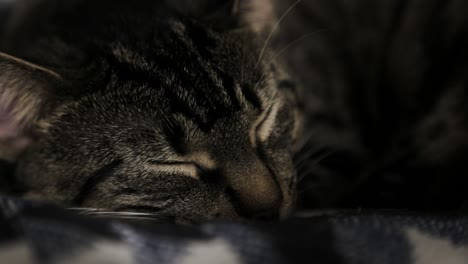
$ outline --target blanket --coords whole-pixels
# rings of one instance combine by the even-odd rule
[[[256,263],[313,263],[364,264],[370,263],[391,264],[430,264],[434,263],[455,264],[468,263],[468,218],[461,215],[442,216],[430,215],[423,216],[410,213],[382,212],[351,212],[314,213],[277,223],[238,223],[223,221],[218,221],[195,225],[179,225],[140,218],[138,220],[117,218],[111,216],[98,218],[84,215],[78,210],[68,210],[41,203],[5,197],[0,197],[0,263],[129,263],[142,264],[157,263],[161,264],[170,263]]]

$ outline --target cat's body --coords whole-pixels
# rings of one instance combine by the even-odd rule
[[[292,158],[297,142],[308,142],[298,156],[304,205],[315,207],[383,207],[425,209],[456,209],[464,202],[468,179],[465,164],[468,160],[465,67],[468,63],[464,49],[468,35],[463,10],[468,10],[464,1],[424,0],[403,1],[329,0],[277,1],[276,16],[272,13],[273,3],[266,1],[135,1],[69,1],[37,0],[15,11],[7,24],[0,50],[35,65],[7,56],[0,57],[0,68],[10,74],[0,74],[4,91],[10,86],[21,92],[14,103],[25,102],[34,106],[28,113],[13,111],[22,123],[33,124],[35,141],[18,158],[17,177],[25,186],[29,196],[44,198],[69,205],[124,210],[151,211],[193,221],[215,217],[240,218],[287,214],[296,194]],[[299,80],[305,91],[297,102],[295,84],[289,80],[284,68]],[[303,107],[306,114],[306,133],[298,140],[303,122],[299,117]],[[21,86],[16,73],[26,76],[34,82]],[[275,49],[264,49],[266,39]],[[275,29],[275,17],[283,18]],[[274,28],[275,38],[267,38]]]
[[[310,207],[398,208],[432,211],[461,209],[468,197],[468,69],[468,2],[460,0],[385,0],[381,1],[365,0],[304,0],[292,9],[282,23],[278,48],[289,47],[281,54],[289,63],[293,75],[301,79],[307,91],[308,132],[311,140],[310,146],[320,146],[330,153],[315,165],[309,166],[304,181],[300,186],[306,193],[305,203]],[[283,14],[296,0],[278,1],[282,6],[278,13]]]

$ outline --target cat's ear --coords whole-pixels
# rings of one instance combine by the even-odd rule
[[[26,134],[26,131],[33,129],[39,119],[51,106],[54,96],[53,89],[57,84],[61,78],[57,73],[42,67],[0,52],[0,155],[7,151],[13,153],[19,151],[16,148],[24,147],[24,140],[22,139],[23,144],[18,144],[18,139]]]
[[[209,22],[218,27],[231,29],[248,27],[255,32],[261,33],[270,31],[276,22],[273,0],[168,0],[177,9],[183,13],[186,14],[194,15]]]

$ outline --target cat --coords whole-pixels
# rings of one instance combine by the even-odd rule
[[[433,211],[462,209],[466,204],[468,145],[466,77],[468,33],[467,3],[460,0],[355,0],[207,1],[137,1],[131,4],[121,1],[87,1],[29,0],[15,7],[3,29],[0,48],[0,105],[7,118],[3,118],[3,145],[0,155],[16,164],[16,179],[28,197],[48,200],[68,206],[100,208],[117,211],[151,212],[188,221],[201,221],[218,217],[233,219],[274,219],[289,215],[297,198],[301,208],[388,208]]]
[[[301,132],[301,111],[296,102],[299,95],[282,64],[272,57],[273,53],[265,43],[275,24],[273,4],[268,1],[199,1],[49,0],[32,0],[15,3],[4,26],[0,48],[0,104],[4,126],[13,132],[3,134],[3,159],[15,162],[15,178],[27,198],[46,200],[70,207],[101,208],[114,211],[149,212],[180,221],[196,222],[215,218],[238,219],[279,219],[290,214],[296,198],[296,180],[293,159]]]

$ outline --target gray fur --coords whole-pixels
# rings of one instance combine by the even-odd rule
[[[222,16],[215,10],[187,10],[176,1],[153,3],[159,1],[99,1],[76,0],[66,1],[31,1],[28,8],[14,12],[0,46],[3,52],[49,69],[61,76],[61,80],[51,84],[45,95],[35,97],[36,107],[48,110],[30,119],[36,139],[19,156],[16,176],[25,187],[28,197],[46,199],[63,205],[104,208],[113,210],[150,211],[178,219],[196,221],[217,217],[232,218],[285,216],[291,209],[295,195],[292,157],[294,141],[298,134],[294,94],[279,87],[285,76],[268,54],[258,61],[263,46],[262,31],[269,29],[256,23],[252,28],[245,24],[252,19],[254,10],[244,8],[237,12],[229,11]],[[265,142],[253,142],[259,120],[273,104],[280,105],[272,127],[265,129],[269,134]],[[3,84],[0,89],[8,89],[22,96],[23,90]],[[15,78],[33,81],[30,75],[19,75]]]

